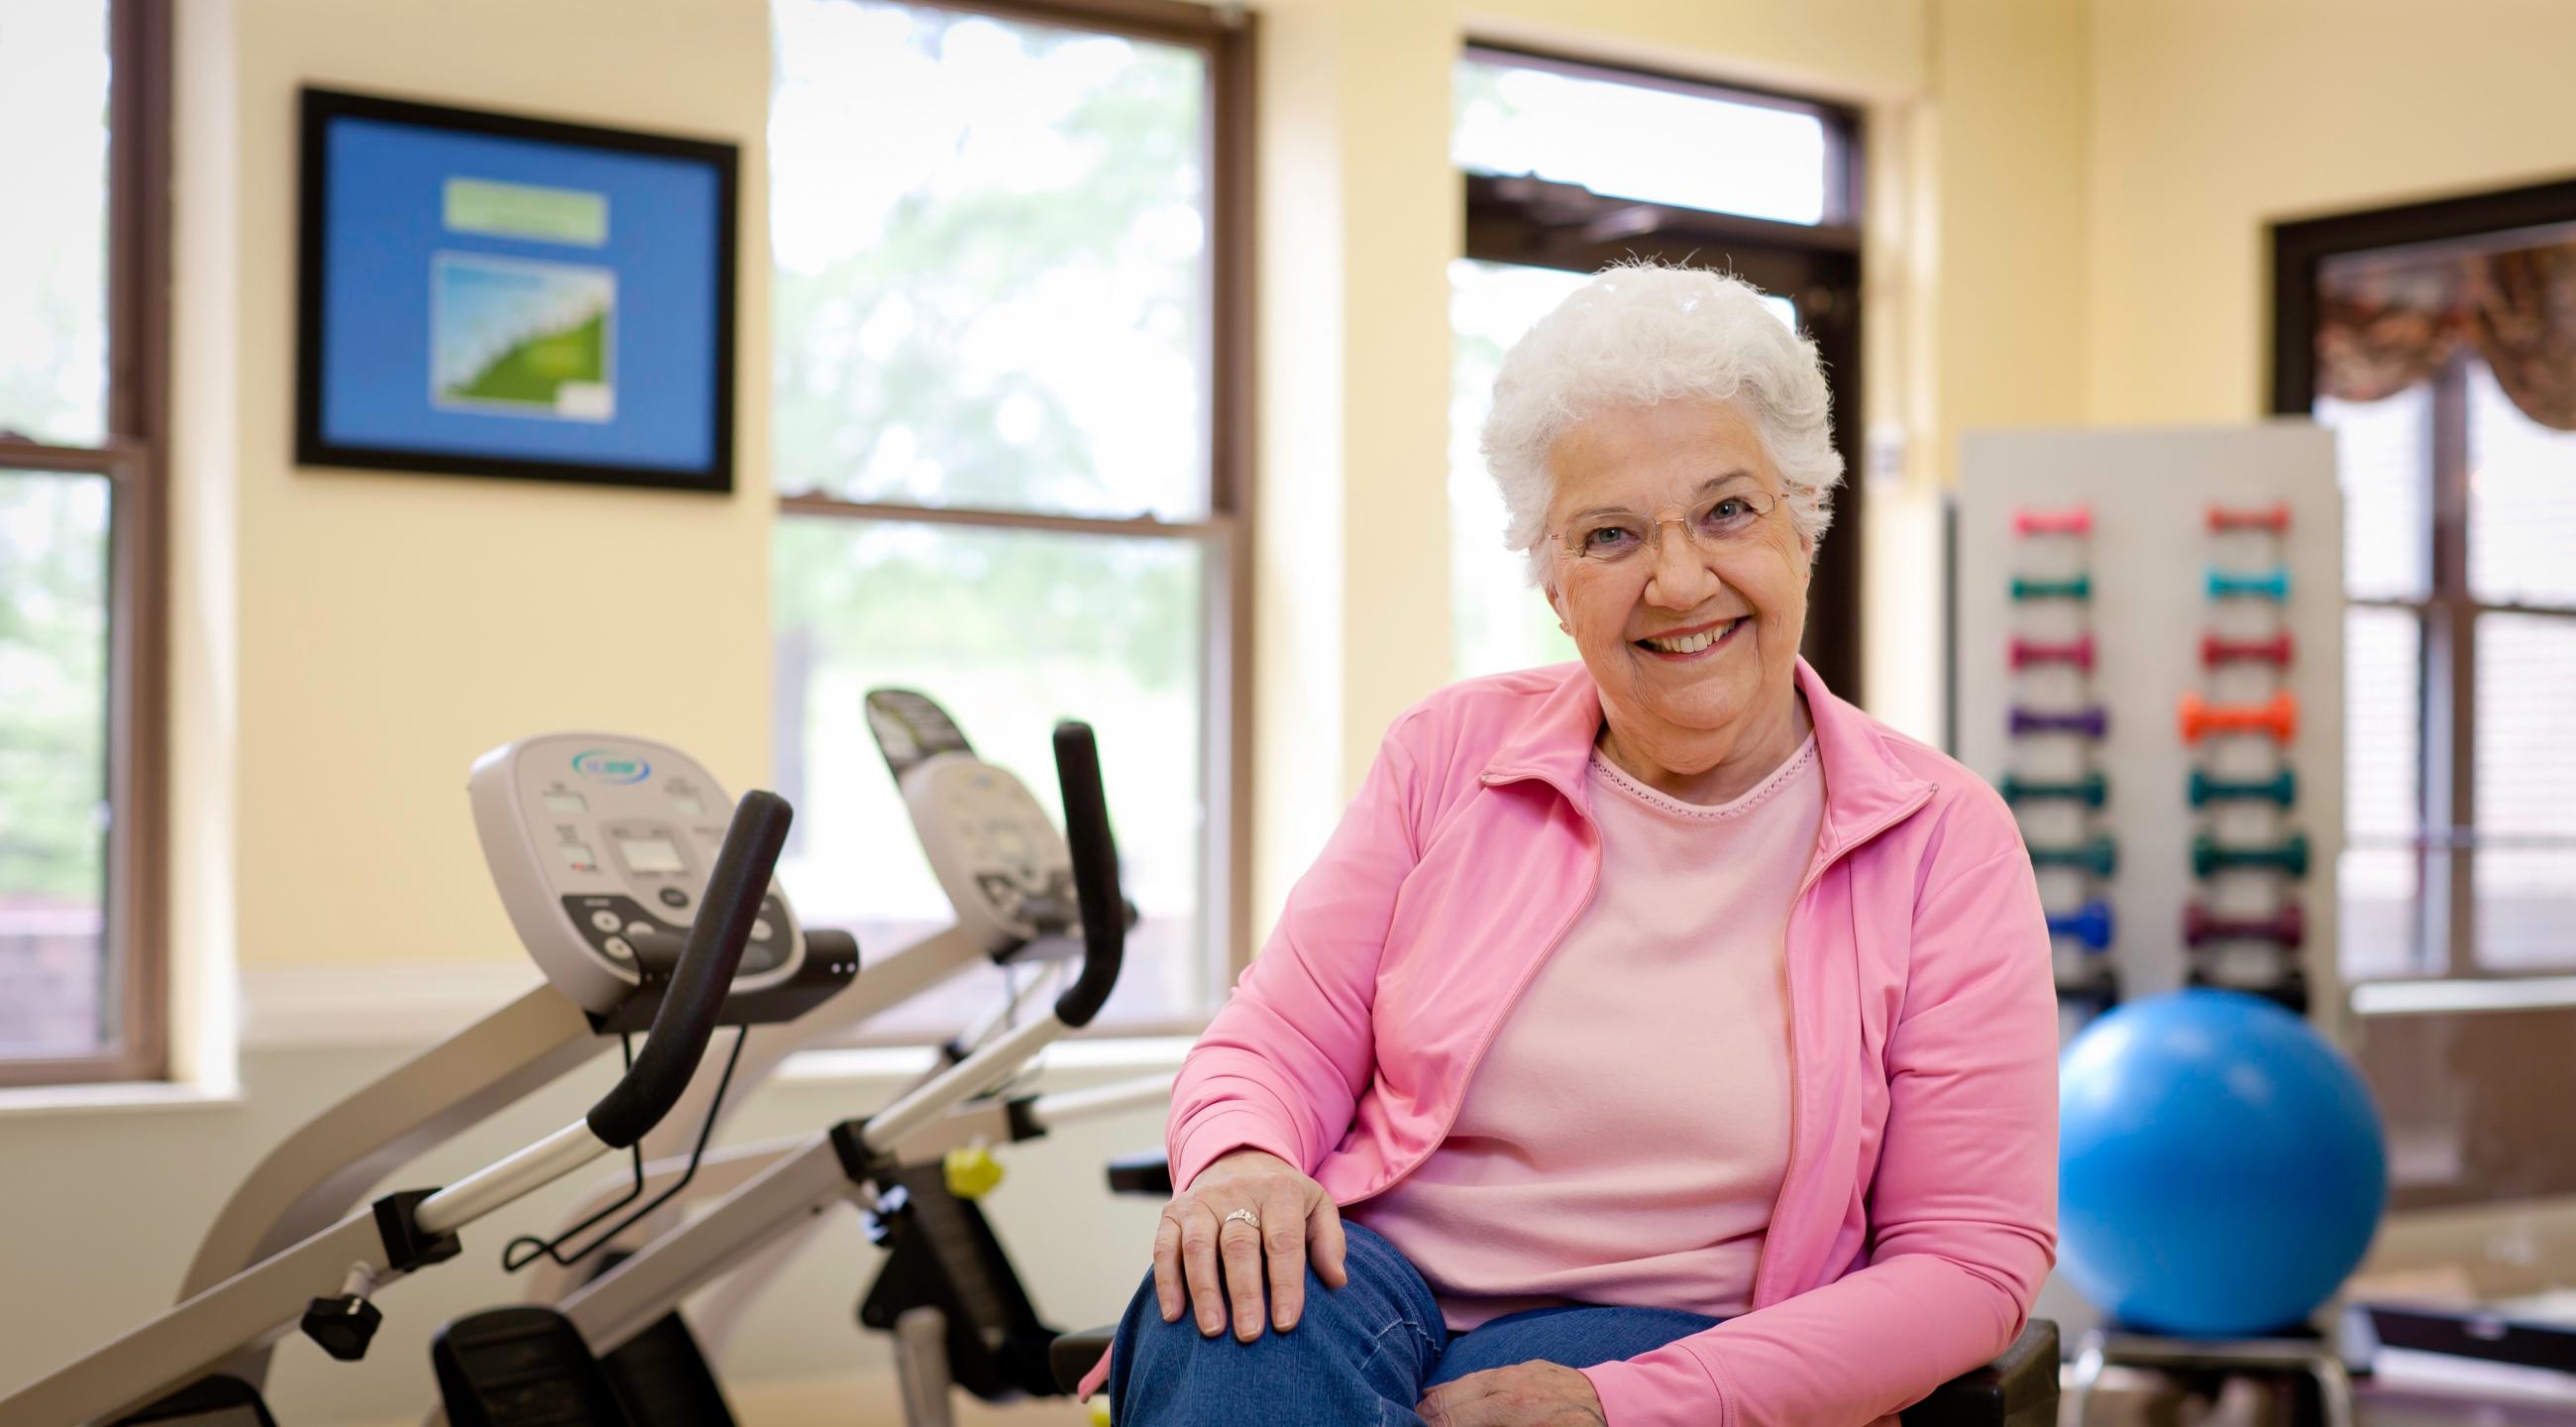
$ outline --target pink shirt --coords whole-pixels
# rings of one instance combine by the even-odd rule
[[[1472,1079],[1449,1135],[1411,1175],[1348,1213],[1406,1252],[1439,1298],[1449,1328],[1462,1331],[1512,1312],[1570,1302],[1670,1308],[1729,1318],[1749,1309],[1755,1270],[1790,1152],[1785,930],[1826,807],[1823,776],[1812,737],[1761,784],[1723,805],[1688,805],[1645,786],[1596,753],[1589,773],[1601,843],[1601,882],[1592,900],[1508,1017]]]

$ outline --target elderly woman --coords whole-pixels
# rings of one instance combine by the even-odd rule
[[[1582,662],[1458,683],[1397,719],[1354,803],[1179,1075],[1167,1131],[1175,1185],[1153,1245],[1153,1271],[1120,1326],[1109,1374],[1120,1423],[1858,1425],[1885,1418],[2012,1341],[2054,1256],[2055,1020],[2045,923],[2016,824],[1996,795],[1960,765],[1842,702],[1798,657],[1810,571],[1840,473],[1817,356],[1740,281],[1703,271],[1649,266],[1606,270],[1532,329],[1504,361],[1483,446],[1534,574]]]

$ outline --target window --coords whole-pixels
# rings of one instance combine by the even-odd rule
[[[1820,103],[1486,47],[1471,47],[1454,70],[1452,156],[1467,178],[1466,247],[1450,272],[1453,345],[1449,484],[1453,671],[1462,677],[1573,658],[1576,652],[1541,599],[1526,587],[1524,556],[1502,548],[1503,508],[1477,448],[1501,355],[1531,325],[1604,264],[1631,256],[1726,267],[1766,291],[1783,319],[1818,341],[1836,397],[1837,446],[1858,471],[1858,116]],[[1858,698],[1859,490],[1856,480],[1837,491],[1835,523],[1815,571],[1806,653],[1837,691]]]
[[[984,757],[1017,771],[1051,810],[1058,799],[1048,736],[1055,718],[1079,717],[1096,727],[1129,896],[1143,914],[1103,1024],[1178,1030],[1199,1024],[1245,948],[1237,849],[1244,845],[1236,760],[1244,735],[1245,363],[1249,40],[1242,26],[1198,5],[1010,3],[967,8],[843,0],[776,0],[772,124],[774,577],[778,782],[802,811],[784,870],[814,920],[851,926],[880,953],[909,943],[951,919],[861,715],[868,688],[909,686],[946,706]],[[869,1026],[870,1039],[950,1033],[990,987],[961,984]]]
[[[2576,324],[2545,293],[2576,279],[2576,185],[2562,185],[2287,225],[2276,228],[2276,407],[2314,415],[2337,432],[2346,510],[2347,847],[2339,873],[2346,978],[2502,975],[2576,969],[2576,755],[2568,743],[2576,684],[2576,382]]]
[[[157,0],[31,0],[0,12],[0,58],[12,76],[0,89],[0,125],[15,134],[48,136],[13,155],[9,222],[0,223],[0,1084],[157,1077],[165,1070],[156,844],[161,733],[160,484],[168,257],[168,5]]]

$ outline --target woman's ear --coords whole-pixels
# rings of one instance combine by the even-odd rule
[[[1547,601],[1558,617],[1560,630],[1570,635],[1570,620],[1558,586],[1550,584],[1544,590]]]

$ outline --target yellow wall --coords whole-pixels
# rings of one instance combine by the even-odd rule
[[[193,1005],[220,999],[224,968],[507,960],[513,945],[482,884],[456,787],[472,755],[531,728],[644,727],[691,748],[734,783],[767,771],[766,240],[763,143],[769,80],[767,7],[758,0],[569,0],[533,7],[483,0],[211,0],[182,9],[180,496],[176,938],[181,968],[212,970]],[[1282,0],[1265,8],[1261,80],[1263,400],[1256,662],[1256,926],[1264,922],[1339,810],[1390,717],[1443,678],[1448,635],[1444,542],[1427,534],[1404,560],[1354,536],[1389,526],[1436,532],[1445,516],[1446,272],[1458,243],[1458,187],[1446,156],[1449,65],[1466,33],[1817,91],[1899,117],[1919,105],[1929,62],[1926,1],[1839,0],[1827,6],[1506,0],[1481,8],[1372,0]],[[743,149],[738,493],[717,498],[295,468],[290,458],[295,87],[310,82],[729,139]],[[607,575],[621,561],[680,570],[640,640],[606,643]]]
[[[1870,450],[1851,479],[1869,486],[1864,630],[1865,697],[1872,712],[1920,738],[1943,736],[1942,511],[1960,432],[1985,426],[2065,424],[2080,417],[2080,372],[2070,356],[2081,347],[2082,194],[2088,165],[2083,138],[2083,11],[2059,0],[1939,0],[1929,14],[1923,92],[1918,102],[1882,105],[1871,113],[1871,236],[1864,257]]]
[[[454,792],[472,754],[528,728],[649,725],[745,784],[766,772],[767,526],[763,147],[770,38],[761,0],[566,0],[534,8],[488,0],[214,0],[184,7],[182,147],[178,879],[182,968],[496,959],[513,955],[476,863]],[[1959,431],[1983,425],[2250,416],[2260,404],[2263,218],[2530,177],[2576,166],[2576,136],[2551,122],[2550,55],[2576,47],[2576,7],[2489,0],[2438,25],[2404,22],[2394,1],[1862,0],[1785,7],[1746,0],[1277,0],[1261,12],[1262,351],[1255,780],[1256,928],[1312,853],[1393,714],[1444,677],[1445,262],[1456,253],[1458,190],[1446,157],[1448,66],[1464,35],[1819,92],[1863,108],[1869,145],[1869,427],[1869,662],[1874,706],[1907,728],[1937,730],[1938,505]],[[744,149],[739,493],[724,499],[294,469],[289,458],[294,87],[306,80],[729,138]],[[609,561],[683,568],[641,649],[598,643]],[[1387,527],[1426,532],[1401,559],[1372,542]]]
[[[2088,209],[2086,410],[2101,422],[2244,420],[2267,409],[2269,281],[2264,229],[2268,222],[2558,178],[2576,171],[2576,124],[2570,124],[2568,57],[2576,52],[2576,5],[2548,0],[2094,0],[2089,72],[2093,179]]]
[[[254,970],[515,958],[471,841],[458,785],[475,752],[530,729],[590,723],[645,728],[689,746],[738,785],[766,773],[767,597],[765,178],[768,30],[763,0],[186,0],[181,18],[174,559],[176,967],[212,1034],[182,1047],[207,1081],[233,1053],[221,1008],[235,956]],[[1457,193],[1445,159],[1447,58],[1463,32],[1828,93],[1864,106],[1870,128],[1869,419],[1888,461],[1872,491],[1870,656],[1881,709],[1920,729],[1937,709],[1936,508],[1959,430],[1983,425],[2246,418],[2261,409],[2264,219],[2560,175],[2576,167],[2559,68],[2576,46],[2576,8],[2550,0],[1813,0],[1280,0],[1263,12],[1263,442],[1257,925],[1328,826],[1388,716],[1443,676],[1447,593],[1439,556],[1447,359],[1443,265],[1457,244]],[[727,500],[294,469],[290,461],[294,87],[311,81],[727,138],[744,148],[738,494]],[[229,1181],[298,1117],[403,1050],[253,1054],[241,1103],[0,1118],[0,1162],[50,1166],[6,1185],[0,1221],[45,1230],[0,1236],[0,1281],[53,1286],[70,1311],[0,1351],[2,1387],[155,1307]],[[1066,1317],[1104,1317],[1121,1290],[1103,1267],[1133,1236],[1047,1234],[1046,1205],[1094,1186],[1097,1143],[1031,1168],[1019,1187],[1039,1297]],[[618,559],[686,568],[644,649],[604,647],[583,617],[609,608],[602,571]],[[417,1407],[418,1344],[402,1377],[289,1365],[314,1421]],[[849,1279],[817,1265],[814,1284],[780,1295],[780,1321],[841,1326],[742,1367],[773,1378],[845,1351]],[[787,1130],[874,1100],[839,1086],[765,1090],[746,1127]],[[448,1153],[442,1173],[559,1123],[574,1086]],[[387,1331],[405,1335],[503,1289],[464,1267]],[[1425,532],[1413,561],[1373,553],[1374,511]]]
[[[182,863],[176,939],[182,966],[219,961],[232,941],[243,967],[509,958],[518,954],[481,867],[460,790],[470,759],[503,740],[546,727],[647,729],[690,748],[737,784],[767,770],[767,556],[764,131],[769,80],[766,7],[715,0],[370,0],[235,0],[181,6],[182,95],[177,482],[181,494],[176,854]],[[743,144],[739,489],[730,499],[433,477],[298,470],[291,461],[296,87],[307,82],[727,139]],[[667,570],[642,600],[616,585],[620,568]],[[652,622],[612,639],[610,618],[640,609]]]

